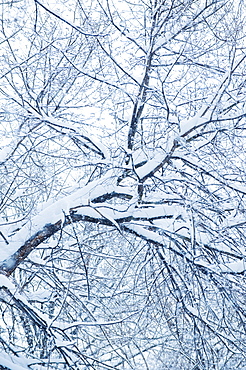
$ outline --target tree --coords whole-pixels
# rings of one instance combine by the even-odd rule
[[[197,369],[241,369],[245,368],[245,193],[245,48],[244,1],[204,0],[90,1],[74,0],[53,4],[39,0],[2,2],[1,43],[3,52],[1,58],[1,126],[2,148],[0,153],[1,261],[0,265],[1,309],[2,320],[0,329],[1,369]]]

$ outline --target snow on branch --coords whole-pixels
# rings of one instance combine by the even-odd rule
[[[76,143],[84,145],[87,148],[93,151],[97,154],[102,156],[104,160],[105,159],[109,159],[109,154],[108,150],[104,144],[93,136],[92,133],[88,134],[89,133],[78,133],[75,129],[73,125],[68,122],[62,122],[59,120],[53,117],[48,116],[43,113],[42,116],[38,117],[40,119],[45,122],[52,128],[56,130],[57,130],[63,134],[66,134]]]
[[[34,249],[40,244],[52,236],[63,227],[74,222],[84,219],[91,220],[95,222],[103,218],[103,223],[111,225],[115,223],[110,219],[111,216],[106,217],[107,211],[104,215],[89,205],[93,199],[103,196],[115,190],[115,194],[127,192],[127,189],[112,185],[113,172],[109,171],[103,178],[94,181],[76,191],[72,194],[65,197],[48,206],[43,205],[43,210],[36,216],[30,220],[8,240],[8,248],[6,248],[6,244],[4,240],[0,241],[2,264],[1,262],[0,269],[7,274],[10,274],[30,253]],[[80,208],[80,216],[75,214]],[[128,196],[132,196],[129,192]]]
[[[0,370],[30,370],[30,365],[31,365],[37,362],[37,361],[25,358],[26,357],[20,356],[16,356],[10,355],[5,352],[0,351]],[[42,370],[42,368],[44,367],[40,366],[40,370]]]

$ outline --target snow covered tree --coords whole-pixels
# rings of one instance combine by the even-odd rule
[[[1,121],[0,182],[0,324],[0,369],[24,370],[67,369],[150,369],[219,370],[246,368],[245,209],[246,182],[245,151],[245,76],[246,71],[244,1],[208,0],[60,0],[55,3],[41,0],[2,1],[1,8],[1,67],[0,106]]]

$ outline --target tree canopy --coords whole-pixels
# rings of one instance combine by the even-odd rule
[[[246,70],[244,0],[74,0],[51,2],[47,0],[14,0],[1,2],[1,41],[0,130],[1,138],[0,171],[0,370],[93,369],[146,369],[221,370],[242,369],[246,368],[245,208],[246,182],[245,128]]]

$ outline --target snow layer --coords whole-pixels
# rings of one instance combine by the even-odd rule
[[[17,357],[8,355],[6,352],[1,352],[0,350],[0,365],[3,365],[1,366],[6,367],[12,370],[30,370],[30,367],[27,365],[31,365],[31,364],[36,362],[37,361],[27,359],[22,356]],[[41,366],[40,369],[42,368]]]

